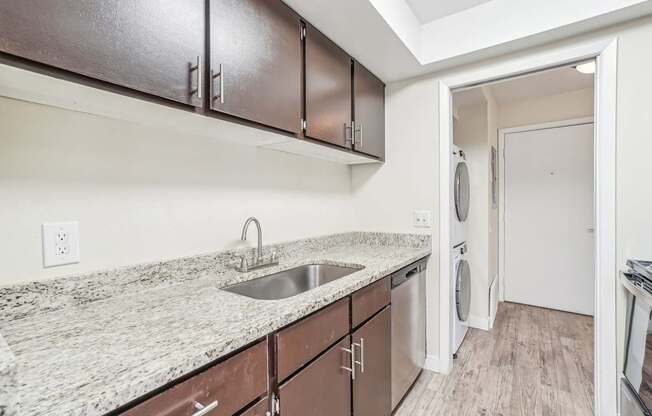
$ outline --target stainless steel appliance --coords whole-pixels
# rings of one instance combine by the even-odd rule
[[[621,384],[621,395],[620,416],[650,416],[652,407],[652,262],[634,260],[630,260],[627,263],[629,271],[622,273],[621,280],[624,286],[628,291],[626,327],[625,360]]]
[[[392,393],[392,410],[394,410],[419,375],[425,362],[426,350],[425,333],[426,329],[425,310],[426,303],[425,290],[426,258],[404,268],[392,275],[392,289],[391,293],[392,311],[391,327],[392,335],[391,351]]]

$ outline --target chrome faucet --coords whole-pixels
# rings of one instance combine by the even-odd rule
[[[246,221],[243,227],[241,238],[242,242],[247,240],[247,233],[249,225],[253,222],[255,223],[257,230],[257,247],[255,256],[251,265],[247,262],[246,256],[242,256],[238,270],[242,272],[247,272],[247,271],[270,266],[277,265],[276,254],[272,253],[270,260],[266,261],[264,260],[262,246],[262,231],[260,223],[255,217],[249,217]]]

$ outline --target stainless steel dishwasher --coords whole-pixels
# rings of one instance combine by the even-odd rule
[[[426,304],[425,291],[426,259],[422,259],[400,270],[392,275],[392,283],[391,296],[392,308],[391,327],[392,335],[391,344],[392,410],[394,410],[419,375],[424,365],[426,354],[425,334],[426,330],[425,308]]]

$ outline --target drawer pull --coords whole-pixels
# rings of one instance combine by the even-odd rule
[[[213,410],[218,407],[218,402],[217,400],[207,405],[204,405],[198,402],[194,402],[194,406],[198,411],[192,414],[194,415],[191,416],[202,416],[206,415]]]

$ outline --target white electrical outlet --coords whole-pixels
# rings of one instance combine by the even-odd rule
[[[43,262],[43,267],[51,267],[60,265],[71,264],[80,262],[79,247],[79,228],[77,222],[62,222],[58,223],[46,223],[42,224]]]
[[[429,228],[431,225],[431,210],[414,210],[413,215],[413,226],[421,228]]]

